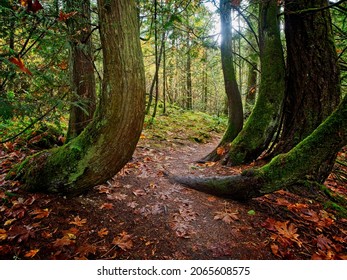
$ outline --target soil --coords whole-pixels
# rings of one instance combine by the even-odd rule
[[[172,141],[160,142],[147,139],[141,139],[131,161],[111,180],[77,197],[67,197],[43,194],[29,194],[22,191],[18,182],[4,181],[5,171],[0,178],[0,259],[7,259],[158,259],[162,260],[171,259],[263,259],[347,259],[347,224],[345,219],[316,202],[284,190],[243,203],[217,197],[186,188],[169,180],[165,174],[169,171],[174,174],[204,176],[211,174],[236,174],[249,166],[230,168],[211,163],[201,164],[195,163],[216,146],[220,135],[215,135],[209,143],[201,144],[179,139]],[[9,170],[14,158],[20,160],[21,154],[9,157],[10,153],[2,151],[1,158],[4,169]],[[329,185],[340,188],[331,177]]]

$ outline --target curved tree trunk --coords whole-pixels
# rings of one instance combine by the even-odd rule
[[[80,135],[61,147],[39,153],[28,159],[18,168],[18,175],[29,191],[40,191],[58,193],[80,193],[92,187],[109,179],[119,171],[131,157],[141,133],[144,116],[145,89],[144,72],[139,36],[139,30],[136,6],[134,0],[120,0],[114,1],[98,0],[100,23],[100,33],[103,50],[104,78],[99,107],[96,111],[94,119]]]
[[[229,151],[224,157],[223,162],[227,165],[236,165],[254,160],[267,148],[273,137],[278,127],[281,108],[284,96],[285,84],[285,65],[280,35],[279,23],[277,19],[277,15],[278,9],[276,0],[262,0],[260,4],[259,12],[260,16],[259,36],[260,46],[261,78],[258,98],[256,104],[243,129],[233,141],[230,145]]]
[[[96,106],[96,85],[94,73],[93,56],[91,37],[91,24],[90,19],[91,15],[90,10],[90,0],[81,0],[77,1],[67,0],[66,5],[68,11],[78,11],[79,16],[68,20],[67,23],[70,30],[70,60],[71,64],[70,68],[72,79],[72,85],[74,90],[71,100],[70,116],[67,137],[67,142],[79,135],[83,130],[92,120]]]
[[[221,159],[222,155],[218,150],[219,148],[229,144],[236,137],[243,127],[243,109],[241,96],[236,79],[236,75],[234,67],[233,54],[232,41],[231,10],[233,6],[230,0],[220,0],[220,9],[221,31],[222,36],[221,47],[221,54],[223,75],[224,77],[225,91],[227,96],[228,114],[228,126],[221,141],[216,149],[201,160],[204,161],[217,161]]]
[[[287,48],[287,77],[283,116],[283,123],[281,135],[277,146],[274,153],[277,154],[289,151],[293,147],[312,132],[338,105],[340,98],[339,77],[339,71],[337,63],[337,57],[331,25],[331,18],[329,9],[310,12],[312,10],[328,6],[328,1],[324,0],[309,0],[295,1],[287,0],[285,3],[285,29]]]
[[[235,199],[243,200],[264,195],[286,187],[292,186],[303,180],[315,180],[318,178],[312,174],[321,173],[320,169],[328,163],[347,142],[347,95],[341,103],[336,111],[321,124],[315,131],[287,153],[279,155],[272,159],[269,163],[258,169],[246,170],[242,175],[234,176],[204,178],[184,177],[172,176],[174,180],[191,188],[201,191]],[[326,178],[320,177],[318,182],[322,183]]]

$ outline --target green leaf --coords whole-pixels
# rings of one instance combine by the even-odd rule
[[[256,214],[255,210],[249,210],[247,213],[250,215],[255,215]]]

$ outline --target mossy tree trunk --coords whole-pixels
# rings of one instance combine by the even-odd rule
[[[274,134],[278,128],[281,108],[284,95],[285,85],[285,65],[281,40],[279,23],[277,17],[278,13],[277,0],[260,0],[259,15],[260,22],[259,27],[260,59],[261,67],[261,78],[258,98],[256,104],[243,129],[225,150],[229,150],[225,155],[223,161],[226,165],[236,165],[254,160],[266,149],[273,138]]]
[[[83,130],[92,120],[96,106],[96,95],[93,59],[93,54],[91,38],[91,23],[90,0],[77,0],[79,1],[66,0],[66,7],[69,12],[78,12],[77,16],[73,17],[67,21],[70,35],[70,63],[71,79],[73,90],[71,101],[70,116],[67,137],[67,142],[79,135]]]
[[[340,99],[339,72],[331,25],[331,18],[329,9],[322,9],[318,11],[311,10],[327,7],[329,1],[323,0],[313,0],[291,1],[287,0],[285,3],[285,28],[287,51],[287,77],[283,116],[283,122],[281,134],[279,141],[274,153],[277,154],[289,151],[293,147],[312,132],[326,117],[328,117],[338,104]]]
[[[217,148],[213,150],[210,154],[203,158],[202,161],[217,161],[221,159],[221,155],[218,151],[218,147],[223,147],[231,142],[236,137],[243,127],[243,108],[241,94],[237,83],[235,70],[234,67],[233,51],[232,42],[233,44],[232,34],[231,11],[233,6],[230,0],[220,0],[220,5],[219,9],[221,24],[221,53],[222,67],[224,79],[225,91],[227,96],[228,118],[228,125],[223,137]]]
[[[283,188],[292,186],[303,187],[300,183],[304,180],[323,182],[326,178],[322,177],[312,176],[312,174],[321,174],[321,168],[331,161],[331,157],[335,155],[347,142],[347,97],[346,95],[336,111],[329,116],[316,130],[287,153],[276,156],[267,164],[260,168],[248,170],[244,171],[242,175],[221,177],[198,178],[194,177],[181,177],[173,176],[174,180],[191,188],[204,192],[240,200],[248,199],[270,193]]]
[[[67,144],[61,147],[41,152],[28,159],[17,169],[19,177],[27,190],[60,193],[80,193],[111,178],[120,170],[131,157],[139,138],[142,128],[144,116],[145,89],[143,61],[139,39],[139,29],[135,0],[121,0],[113,1],[99,0],[98,5],[100,21],[100,33],[103,52],[104,75],[99,107],[97,108],[94,119],[79,136],[73,139]]]

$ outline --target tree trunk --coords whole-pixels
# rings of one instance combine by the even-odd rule
[[[236,75],[234,67],[233,57],[232,42],[233,42],[231,28],[231,13],[232,5],[230,0],[220,0],[221,35],[222,34],[221,50],[222,68],[224,77],[225,91],[227,96],[228,112],[228,127],[222,139],[217,148],[201,160],[204,161],[216,161],[220,160],[222,155],[217,152],[218,148],[226,145],[233,141],[243,127],[243,111],[241,95],[238,86],[236,79]]]
[[[336,111],[323,122],[315,131],[287,153],[278,155],[267,164],[260,168],[248,170],[237,176],[215,177],[204,178],[184,177],[173,176],[172,179],[191,188],[204,192],[240,200],[244,200],[264,195],[286,187],[294,186],[304,180],[318,180],[319,184],[325,181],[326,177],[322,177],[312,176],[312,174],[321,174],[321,168],[329,162],[331,168],[331,159],[347,142],[347,97],[346,95]]]
[[[96,106],[96,85],[94,73],[93,56],[91,37],[91,26],[90,19],[91,15],[90,10],[90,0],[73,1],[69,0],[66,3],[66,7],[68,11],[78,11],[79,16],[69,19],[67,23],[70,31],[70,67],[73,92],[71,99],[70,117],[67,138],[67,142],[79,135],[92,120]]]
[[[98,0],[100,23],[100,33],[103,52],[104,76],[99,106],[92,121],[82,133],[67,144],[61,147],[39,153],[27,159],[17,169],[17,175],[25,184],[25,188],[30,191],[39,191],[57,193],[80,193],[111,178],[122,168],[131,157],[141,133],[144,116],[145,88],[143,63],[139,38],[139,30],[136,6],[134,0],[122,0],[114,1]]]
[[[339,72],[337,62],[337,58],[331,26],[331,19],[329,9],[318,11],[309,12],[310,9],[326,7],[329,1],[323,0],[313,0],[291,1],[287,0],[285,3],[285,30],[287,46],[287,77],[283,116],[282,132],[274,154],[286,152],[288,151],[308,135],[335,109],[339,102],[340,95],[339,80]]]
[[[225,154],[223,161],[226,165],[236,165],[249,162],[256,159],[268,146],[272,139],[278,127],[282,102],[284,97],[285,83],[285,65],[281,41],[279,23],[277,19],[277,15],[278,9],[276,0],[264,0],[260,2],[259,14],[260,22],[259,31],[260,51],[261,73],[261,78],[258,98],[256,104],[243,129],[230,145],[229,152]],[[225,150],[229,149],[226,146]]]

